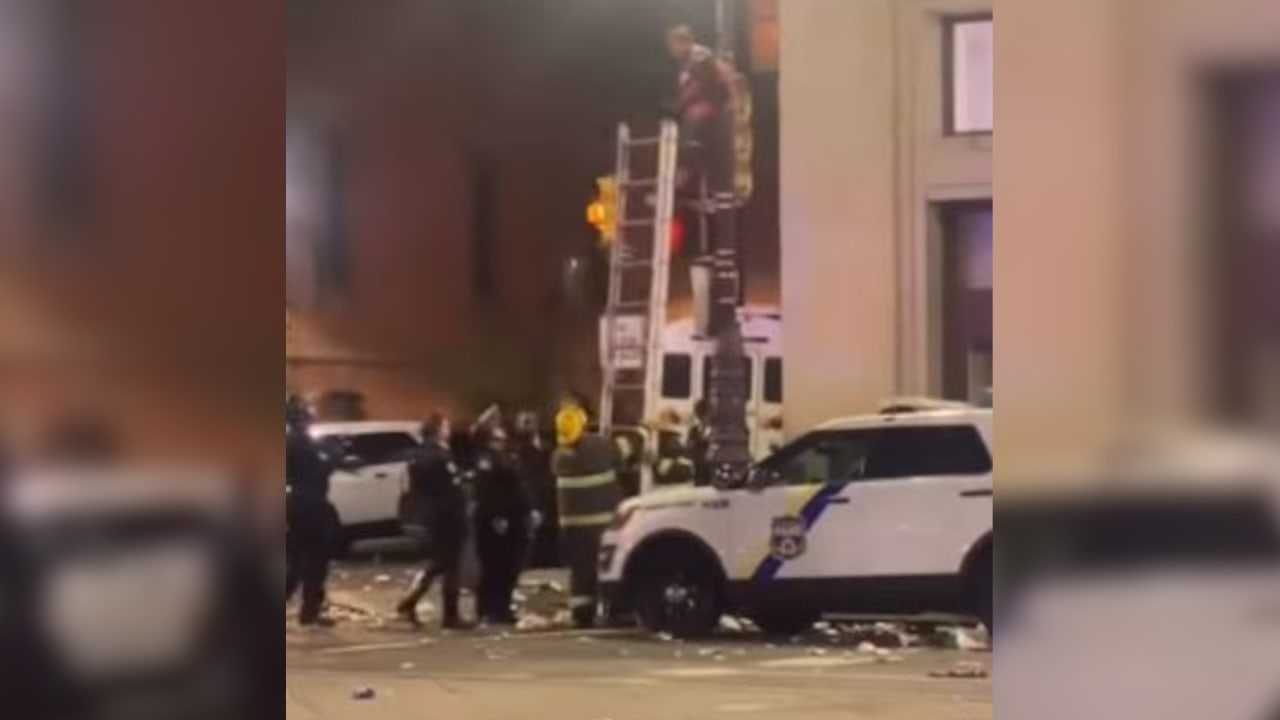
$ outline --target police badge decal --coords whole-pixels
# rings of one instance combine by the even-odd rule
[[[770,552],[771,556],[781,561],[791,560],[803,554],[806,548],[806,527],[803,519],[795,516],[782,516],[773,519],[770,546]]]

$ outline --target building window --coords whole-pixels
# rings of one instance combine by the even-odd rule
[[[495,270],[494,266],[496,187],[492,163],[483,155],[474,160],[474,170],[472,190],[473,204],[472,229],[473,233],[473,247],[472,283],[475,296],[482,299],[492,298],[495,294]]]
[[[348,297],[350,289],[350,264],[348,236],[349,232],[345,194],[346,186],[346,168],[345,141],[340,131],[330,128],[325,139],[325,174],[323,179],[322,222],[315,250],[317,287],[320,300],[340,300]]]
[[[992,287],[993,259],[992,202],[987,201],[947,203],[940,207],[942,268],[940,308],[942,339],[941,351],[942,389],[944,397],[984,405],[991,404],[993,386],[993,298]]]
[[[687,399],[691,396],[692,364],[692,359],[689,354],[681,353],[666,353],[663,360],[662,391],[663,397],[673,399]]]
[[[944,129],[947,134],[964,134],[991,133],[993,129],[993,21],[990,15],[946,18],[943,23],[944,77]]]
[[[1209,331],[1214,411],[1224,421],[1280,426],[1280,304],[1276,300],[1276,275],[1280,268],[1280,157],[1280,70],[1263,67],[1225,70],[1210,76],[1208,116],[1212,119],[1210,143],[1213,152],[1205,179],[1211,214],[1202,251],[1208,269],[1205,286],[1212,320]]]
[[[778,357],[770,357],[765,360],[764,373],[764,401],[768,403],[780,404],[783,398],[782,379],[782,359]]]

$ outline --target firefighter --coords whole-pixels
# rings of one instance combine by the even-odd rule
[[[688,430],[684,443],[687,455],[693,464],[692,473],[695,484],[702,485],[709,484],[711,477],[711,469],[710,460],[712,441],[712,431],[709,421],[709,407],[706,398],[701,398],[695,402],[692,422]]]
[[[556,418],[557,448],[552,459],[552,467],[557,479],[557,497],[562,555],[569,565],[571,573],[571,589],[570,606],[576,626],[583,628],[593,626],[596,614],[597,556],[600,538],[612,519],[614,510],[622,498],[615,471],[617,460],[613,444],[600,435],[587,432],[588,415],[579,402],[568,400],[563,403]]]
[[[654,458],[653,469],[656,485],[679,485],[695,482],[696,466],[685,443],[681,440],[679,427],[671,425],[659,428],[657,457]]]
[[[462,484],[462,473],[450,444],[451,437],[449,420],[436,412],[422,425],[423,445],[412,457],[409,463],[410,486],[402,504],[402,519],[421,528],[426,548],[426,565],[415,579],[409,593],[397,606],[397,613],[415,627],[421,627],[416,610],[417,606],[437,578],[442,579],[443,612],[442,627],[454,629],[467,629],[472,626],[461,619],[459,608],[461,558],[467,534],[467,500]]]
[[[336,509],[328,500],[329,476],[338,465],[337,453],[311,438],[308,431],[311,421],[310,412],[298,398],[292,397],[286,403],[286,517],[287,525],[286,548],[286,602],[300,587],[302,596],[299,623],[305,626],[331,626],[332,620],[321,615],[325,597],[325,587],[330,563],[340,542],[341,528]]]
[[[500,426],[480,429],[477,439],[479,450],[476,462],[476,497],[475,526],[477,554],[482,568],[477,594],[477,613],[482,621],[491,624],[514,624],[516,619],[511,609],[512,598],[529,546],[532,509],[529,496],[515,464],[515,459],[508,451],[505,433]]]

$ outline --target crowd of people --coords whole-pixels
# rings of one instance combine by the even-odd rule
[[[476,590],[476,621],[491,625],[513,624],[512,599],[521,571],[532,564],[543,566],[569,565],[571,573],[570,605],[575,623],[582,628],[595,623],[595,562],[600,538],[623,494],[616,474],[621,462],[616,444],[591,431],[588,413],[579,400],[565,399],[556,416],[553,450],[534,413],[519,413],[510,423],[495,406],[465,427],[455,427],[445,415],[435,412],[422,423],[422,443],[404,455],[410,482],[400,502],[400,519],[407,535],[416,538],[425,565],[396,609],[400,617],[417,627],[420,623],[416,607],[437,581],[441,581],[443,627],[466,629],[473,624],[459,614],[462,557],[469,538],[473,538],[481,574]],[[287,596],[301,591],[300,624],[331,625],[322,612],[328,567],[339,544],[339,521],[328,496],[328,476],[343,464],[343,451],[311,437],[307,430],[312,417],[302,402],[292,397],[286,407],[286,480],[288,497]]]

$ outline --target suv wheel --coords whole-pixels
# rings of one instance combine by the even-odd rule
[[[654,632],[665,632],[677,637],[694,637],[709,634],[718,624],[721,613],[718,589],[712,570],[695,561],[687,561],[678,565],[664,568],[654,568],[644,573],[636,580],[638,615],[645,628]]]
[[[971,601],[975,613],[985,626],[989,635],[994,637],[993,580],[993,565],[991,552],[987,552],[975,565],[970,572],[969,583]]]

